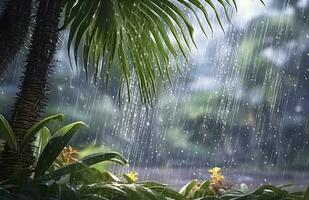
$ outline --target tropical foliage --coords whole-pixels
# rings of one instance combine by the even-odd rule
[[[64,118],[62,114],[52,116],[35,123],[38,119],[47,102],[47,78],[50,72],[56,47],[59,37],[59,29],[62,9],[65,8],[64,23],[62,29],[69,29],[68,52],[72,57],[71,62],[78,66],[82,65],[87,77],[92,71],[95,81],[100,77],[107,84],[116,76],[120,95],[124,86],[130,98],[131,90],[131,84],[136,80],[139,87],[142,102],[146,104],[151,102],[156,93],[156,86],[159,77],[170,82],[173,65],[181,72],[177,62],[180,58],[187,60],[187,51],[195,46],[193,25],[186,12],[192,14],[206,36],[205,23],[212,32],[213,28],[209,18],[209,10],[213,12],[219,24],[223,30],[218,10],[220,6],[228,19],[228,8],[233,6],[237,9],[235,0],[188,0],[147,0],[133,1],[69,0],[65,1],[57,0],[44,1],[38,0],[39,4],[25,72],[17,98],[11,124],[0,114],[0,138],[6,143],[5,150],[7,157],[1,157],[1,165],[13,168],[4,172],[9,178],[0,182],[0,199],[123,199],[133,200],[138,199],[152,200],[235,199],[309,199],[309,189],[304,192],[288,192],[285,185],[277,187],[269,185],[263,186],[252,192],[244,189],[244,185],[238,190],[224,183],[224,178],[219,167],[209,170],[212,179],[201,182],[195,180],[191,181],[178,192],[165,184],[154,182],[138,182],[138,173],[132,172],[117,176],[108,171],[100,171],[92,166],[102,162],[110,162],[122,165],[127,165],[128,161],[116,152],[102,152],[79,158],[78,150],[68,145],[79,128],[87,127],[82,121],[73,122],[54,131],[46,127],[52,121],[60,121]],[[0,21],[1,31],[7,31],[5,25],[9,22],[15,22],[10,24],[21,28],[20,35],[10,35],[0,32],[1,39],[0,44],[3,50],[0,55],[0,76],[7,67],[26,39],[30,23],[31,6],[32,1],[21,1],[11,0]],[[16,16],[17,11],[9,8],[14,8],[25,9],[23,15]],[[12,158],[9,165],[6,158]],[[203,18],[199,17],[199,12],[203,13]],[[13,162],[21,160],[18,164]]]
[[[195,0],[186,1],[180,0],[175,1],[167,0],[141,0],[128,1],[124,0],[114,1],[108,0],[103,2],[100,0],[89,1],[69,0],[66,5],[64,28],[69,28],[68,51],[72,53],[75,63],[78,63],[78,52],[81,52],[80,59],[81,57],[86,76],[91,68],[95,78],[102,76],[108,84],[114,73],[117,74],[119,86],[119,93],[122,89],[122,83],[125,83],[128,94],[131,94],[130,90],[133,77],[136,78],[139,86],[141,96],[144,103],[150,103],[155,93],[156,89],[157,78],[160,77],[164,80],[170,80],[171,67],[171,63],[175,63],[176,67],[179,58],[183,57],[187,60],[187,52],[195,45],[194,38],[194,29],[192,23],[188,16],[192,14],[205,34],[207,36],[206,23],[213,32],[213,29],[209,15],[210,11],[213,11],[222,29],[223,29],[219,12],[220,6],[225,11],[225,15],[228,17],[228,8],[233,5],[227,0],[209,0],[205,1]],[[200,17],[198,12],[202,12],[204,17]],[[212,10],[206,9],[207,5]],[[116,63],[118,67],[113,67]],[[236,8],[236,3],[233,2]]]
[[[0,191],[1,199],[90,199],[113,199],[134,200],[138,199],[149,200],[161,200],[165,199],[170,200],[233,199],[268,199],[272,200],[283,199],[292,199],[307,200],[309,197],[309,189],[305,192],[296,192],[290,193],[285,190],[286,186],[281,186],[277,187],[269,185],[263,186],[252,192],[248,192],[248,187],[243,185],[238,190],[224,184],[224,177],[221,173],[221,169],[217,167],[210,169],[211,179],[203,182],[192,180],[187,184],[178,192],[170,188],[168,185],[155,182],[144,181],[138,182],[138,175],[135,171],[122,175],[122,179],[108,171],[100,171],[91,166],[99,163],[108,161],[123,165],[127,165],[128,161],[116,152],[100,153],[93,154],[79,159],[77,155],[77,150],[67,145],[78,129],[87,126],[82,122],[78,121],[64,126],[52,133],[46,126],[50,122],[54,120],[62,120],[64,115],[58,114],[44,119],[33,126],[25,137],[21,146],[17,146],[15,138],[10,126],[4,117],[0,115],[1,138],[5,139],[13,151],[22,151],[24,146],[35,134],[39,134],[36,164],[32,171],[32,175],[29,177],[26,171],[20,171],[14,176],[0,183]]]
[[[190,40],[193,44],[193,28],[186,14],[189,10],[194,15],[204,31],[203,23],[196,12],[200,11],[204,14],[206,23],[212,29],[208,14],[209,10],[213,10],[218,21],[222,27],[218,10],[221,5],[227,16],[227,8],[236,4],[234,0],[231,2],[227,0],[206,1],[194,0],[186,1],[180,0],[174,1],[170,0],[160,1],[155,0],[129,1],[122,0],[116,1],[104,1],[98,0],[92,1],[70,0],[66,1],[58,0],[45,1],[39,0],[38,6],[34,28],[24,73],[19,89],[12,114],[11,125],[17,139],[17,144],[23,138],[29,128],[37,122],[41,115],[41,111],[45,110],[48,100],[48,76],[52,73],[53,60],[59,38],[61,21],[64,21],[63,29],[69,29],[68,52],[72,50],[75,63],[81,58],[86,74],[88,74],[88,66],[92,66],[95,79],[104,72],[107,86],[109,78],[115,75],[117,79],[116,83],[120,96],[125,81],[126,88],[130,98],[130,88],[132,79],[136,78],[143,103],[151,103],[156,91],[157,76],[166,80],[170,79],[171,62],[177,63],[178,55],[178,49],[180,49],[180,54],[186,58],[186,52],[190,48]],[[6,178],[20,168],[29,168],[34,162],[32,145],[28,144],[23,153],[22,159],[17,159],[13,152],[9,151],[8,146],[5,146],[5,157],[9,157],[8,162],[0,164],[3,169],[0,174],[0,178]],[[20,1],[20,5],[31,3],[31,1]],[[64,20],[61,12],[65,7]],[[1,31],[7,27],[0,27]],[[9,171],[8,166],[13,167]],[[7,42],[13,44],[12,40]],[[15,19],[6,19],[10,21]],[[83,49],[79,50],[82,45]]]

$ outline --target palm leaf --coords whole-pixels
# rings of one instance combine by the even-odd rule
[[[187,58],[187,53],[194,44],[194,31],[192,23],[185,12],[191,12],[206,35],[206,30],[204,29],[203,20],[198,13],[200,10],[204,15],[204,19],[211,30],[213,28],[209,18],[209,12],[214,12],[217,20],[223,29],[218,10],[222,8],[227,16],[227,8],[232,6],[229,0],[132,0],[119,0],[115,1],[111,0],[67,0],[66,6],[65,19],[63,28],[69,28],[68,51],[71,59],[78,66],[78,52],[81,52],[82,65],[87,76],[89,71],[93,71],[96,80],[100,76],[107,85],[112,77],[116,75],[118,79],[119,93],[122,89],[124,84],[130,97],[131,91],[130,89],[133,77],[136,78],[143,103],[150,103],[155,95],[156,87],[159,78],[170,81],[170,73],[172,70],[172,61],[182,57]]]

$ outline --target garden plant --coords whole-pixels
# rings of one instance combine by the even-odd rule
[[[59,114],[44,119],[36,124],[28,130],[21,144],[17,145],[16,139],[11,127],[6,119],[0,114],[0,126],[1,136],[7,143],[10,149],[20,156],[23,149],[28,142],[32,140],[35,135],[38,135],[35,164],[30,171],[26,170],[18,171],[15,175],[0,183],[0,199],[6,200],[15,199],[105,199],[128,199],[133,200],[137,199],[154,200],[172,199],[176,200],[213,199],[268,199],[272,200],[279,199],[299,199],[307,200],[309,197],[309,188],[304,192],[296,192],[290,193],[284,189],[290,186],[277,186],[265,185],[251,192],[245,185],[238,189],[224,185],[224,177],[221,173],[221,169],[217,167],[210,169],[211,179],[203,182],[196,180],[192,180],[179,191],[173,190],[171,186],[157,182],[145,181],[138,182],[138,174],[134,172],[123,174],[119,177],[108,171],[100,171],[91,166],[103,162],[111,162],[122,165],[127,165],[128,161],[116,152],[102,152],[79,158],[77,154],[77,150],[68,145],[70,140],[80,128],[88,127],[81,121],[74,122],[64,126],[54,131],[50,131],[46,126],[52,121],[62,121],[64,114]]]

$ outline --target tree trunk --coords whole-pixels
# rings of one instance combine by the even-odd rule
[[[5,9],[0,19],[0,50],[1,48],[0,55],[0,79],[6,71],[8,66],[18,52],[22,47],[26,38],[28,32],[31,19],[32,0],[10,0],[7,4]]]
[[[48,100],[47,97],[48,88],[47,79],[51,71],[51,66],[53,62],[53,58],[56,51],[57,44],[59,37],[59,31],[58,27],[60,20],[60,16],[64,6],[63,0],[41,0],[39,4],[35,29],[33,35],[30,51],[27,57],[27,63],[25,67],[24,77],[19,87],[20,90],[17,94],[11,125],[16,136],[18,144],[20,144],[27,130],[37,122],[40,114],[44,109]],[[28,170],[34,164],[33,145],[29,144],[20,155],[19,155],[9,150],[6,146],[2,155],[2,162],[0,165],[0,179],[4,179],[9,177],[21,170]]]

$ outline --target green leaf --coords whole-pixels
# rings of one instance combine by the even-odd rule
[[[88,167],[89,166],[85,166],[84,169],[80,170],[76,172],[72,172],[70,175],[70,183],[76,185],[87,184],[91,184],[96,183],[100,181],[102,176],[100,171],[94,168]],[[57,178],[58,180],[58,177]]]
[[[87,194],[85,195],[81,195],[80,198],[81,200],[85,199],[83,200],[110,200],[100,195],[94,194]]]
[[[191,49],[192,44],[195,45],[193,36],[194,30],[189,17],[192,13],[206,36],[205,27],[213,28],[208,14],[210,11],[214,12],[218,23],[222,26],[221,19],[218,8],[222,6],[225,12],[222,16],[227,15],[227,9],[233,5],[229,1],[217,0],[129,0],[104,0],[104,3],[100,0],[85,1],[81,0],[67,0],[66,5],[65,18],[63,28],[69,29],[68,49],[70,62],[72,60],[77,61],[76,57],[82,58],[80,59],[87,77],[89,72],[93,72],[95,80],[100,77],[108,84],[113,78],[117,79],[118,89],[118,94],[121,94],[125,84],[129,98],[132,92],[130,89],[132,82],[130,77],[136,77],[137,82],[142,102],[151,104],[156,94],[156,87],[159,82],[157,78],[162,78],[164,83],[171,80],[171,61],[177,60],[180,56],[186,58],[187,50]],[[205,15],[199,16],[199,10]],[[202,22],[203,16],[207,23]],[[167,66],[164,71],[162,66]],[[235,0],[232,0],[236,7]],[[176,68],[178,64],[174,64]]]
[[[195,192],[193,195],[194,200],[195,198],[204,197],[211,196],[215,196],[215,194],[210,188],[210,184],[211,184],[209,180],[206,181],[205,180]]]
[[[114,199],[137,200],[185,200],[185,198],[177,192],[168,188],[165,187],[161,188],[165,192],[159,191],[156,190],[158,189],[151,189],[138,184],[131,184],[111,183],[102,183],[98,184],[94,184],[85,186],[81,188],[79,192],[84,195],[93,194],[97,195],[102,196],[108,199]]]
[[[11,127],[9,123],[5,118],[4,116],[0,114],[0,138],[5,140],[8,145],[12,150],[17,151],[17,144],[15,136]]]
[[[102,181],[107,182],[121,182],[121,181],[118,177],[111,173],[107,171],[103,171],[105,172],[101,172],[102,180]]]
[[[266,185],[262,186],[252,193],[256,195],[260,195],[262,194],[266,191],[269,191],[274,192],[280,194],[287,194],[288,192],[279,188],[275,186],[269,185]]]
[[[134,184],[127,184],[125,185],[124,186],[124,190],[128,192],[130,195],[130,199],[137,199],[154,200],[163,200],[168,199],[164,195],[154,190]]]
[[[192,190],[197,184],[198,183],[197,180],[192,180],[183,187],[181,189],[179,192],[181,194],[186,197],[188,197],[188,196]]]
[[[65,184],[59,186],[60,190],[60,195],[59,195],[61,200],[72,199],[77,200],[79,199],[78,196],[76,189],[69,185]]]
[[[136,184],[144,185],[142,186],[149,188],[155,187],[153,188],[164,187],[168,186],[167,184],[163,184],[159,182],[151,181],[141,181]]]
[[[39,134],[38,143],[38,157],[40,156],[44,149],[51,137],[52,137],[50,132],[48,128],[46,127],[44,127],[39,131],[38,136]]]
[[[181,194],[173,190],[166,187],[152,187],[151,189],[160,193],[166,197],[176,200],[186,200],[186,198]]]
[[[27,144],[33,140],[33,138],[39,131],[41,129],[45,126],[50,122],[56,120],[62,121],[64,117],[64,115],[62,114],[58,114],[46,118],[37,123],[28,130],[21,144],[20,148],[20,152],[22,151]]]
[[[63,127],[56,132],[52,137],[44,149],[40,157],[39,158],[37,165],[35,169],[35,177],[42,176],[49,168],[59,155],[79,128],[86,127],[87,127],[83,122],[79,121],[72,123]]]
[[[128,196],[127,192],[126,192],[121,188],[122,184],[105,184],[100,183],[102,184],[98,184],[84,185],[79,191],[80,193],[84,195],[90,194],[94,194],[106,197],[108,199],[128,199],[129,196]]]
[[[11,193],[7,190],[1,187],[0,188],[0,196],[4,199],[2,200],[7,200],[14,199],[14,198]]]
[[[308,187],[304,194],[304,200],[309,200],[309,187]]]
[[[148,188],[143,187],[136,185],[136,190],[141,193],[144,197],[150,200],[162,200],[166,199],[163,195],[159,193]]]
[[[40,180],[52,179],[56,179],[60,177],[65,176],[84,169],[88,166],[94,165],[99,163],[102,162],[110,161],[111,162],[115,162],[119,164],[125,165],[128,163],[127,160],[122,157],[119,153],[115,152],[112,152],[108,153],[100,153],[89,155],[82,159],[78,162],[67,165],[61,168],[43,176],[39,177],[39,173],[36,173],[37,181]]]

